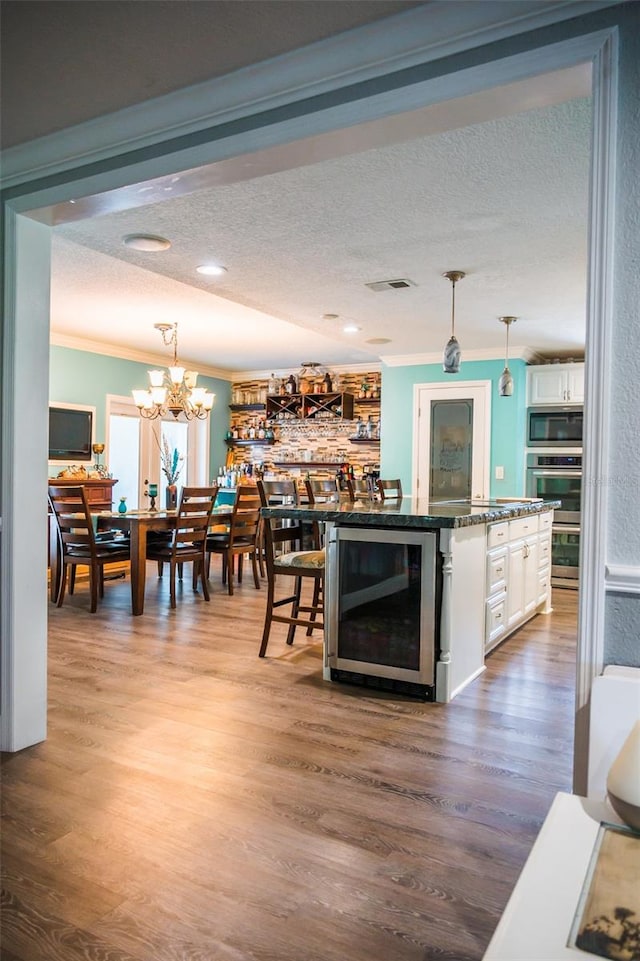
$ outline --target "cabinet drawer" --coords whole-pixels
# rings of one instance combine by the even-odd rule
[[[486,580],[487,596],[506,590],[507,568],[507,552],[506,548],[491,551],[487,556]]]
[[[553,517],[553,511],[548,511],[539,515],[539,531],[542,532],[542,531],[551,530]]]
[[[110,491],[104,487],[93,487],[85,486],[85,492],[87,500],[92,503],[98,501],[110,500]]]
[[[485,637],[485,650],[489,649],[497,644],[502,637],[506,634],[506,594],[503,593],[493,600],[487,603],[486,612]]]
[[[512,541],[538,532],[538,515],[531,515],[533,516],[519,518],[509,521],[509,539]]]
[[[509,521],[501,522],[500,523],[490,524],[488,528],[488,547],[491,548],[507,543],[509,539]]]
[[[550,564],[551,554],[551,540],[549,535],[546,533],[539,536],[538,547],[538,568],[541,569],[548,566]]]
[[[538,572],[538,604],[545,602],[547,600],[550,590],[550,567],[548,567]]]

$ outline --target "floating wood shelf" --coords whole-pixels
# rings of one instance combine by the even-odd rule
[[[226,439],[225,442],[230,447],[236,446],[257,445],[265,446],[266,445],[274,445],[274,439],[272,438],[267,439],[263,438],[257,439]]]
[[[344,459],[339,461],[330,462],[322,461],[273,461],[273,465],[277,467],[292,467],[315,468],[322,468],[331,469],[339,467],[346,462]]]

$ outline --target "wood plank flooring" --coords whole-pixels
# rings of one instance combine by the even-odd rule
[[[478,961],[483,953],[556,791],[571,789],[576,609],[576,592],[554,590],[554,614],[538,616],[489,657],[487,671],[448,706],[322,681],[320,643],[299,631],[293,649],[284,644],[285,626],[275,626],[266,660],[257,659],[266,591],[255,591],[250,577],[229,598],[215,569],[210,605],[185,582],[175,613],[169,610],[167,577],[159,581],[149,566],[145,615],[129,616],[129,581],[108,582],[97,614],[90,616],[85,584],[60,610],[50,607],[49,736],[45,743],[2,759],[2,903],[1,956],[4,961],[432,961]]]

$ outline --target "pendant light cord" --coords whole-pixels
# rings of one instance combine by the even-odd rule
[[[456,281],[452,279],[452,314],[451,335],[452,339],[454,336],[455,314],[455,291]]]

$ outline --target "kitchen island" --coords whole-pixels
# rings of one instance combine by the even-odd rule
[[[324,678],[406,693],[447,703],[485,669],[485,656],[533,615],[551,612],[550,561],[551,524],[557,501],[463,501],[433,502],[407,497],[395,501],[264,507],[263,515],[324,522],[326,544]]]

